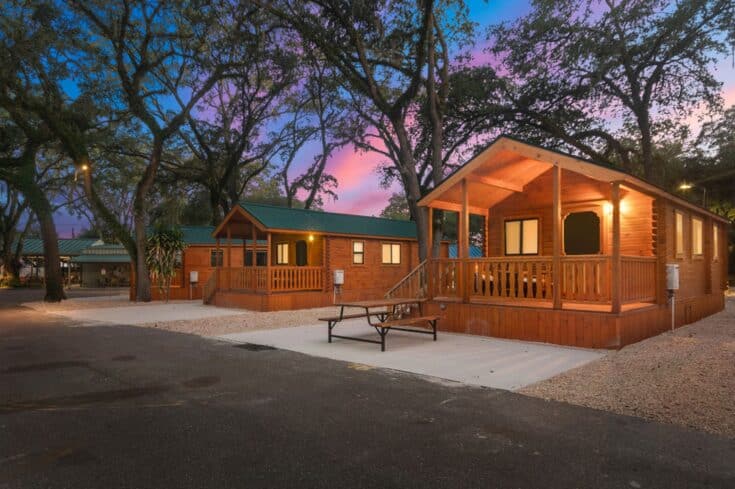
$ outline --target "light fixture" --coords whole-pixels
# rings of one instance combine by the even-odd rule
[[[82,164],[81,166],[81,170],[86,172],[89,168],[90,167],[86,164]]]
[[[309,242],[313,242],[314,241],[314,237],[311,233],[308,237]]]
[[[682,190],[689,190],[693,188],[693,184],[688,183],[684,182],[679,185],[679,189]]]
[[[611,214],[613,210],[613,206],[612,203],[608,202],[605,202],[603,205],[603,210],[606,216]]]

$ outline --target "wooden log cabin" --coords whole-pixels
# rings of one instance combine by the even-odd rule
[[[204,287],[204,302],[227,307],[236,307],[264,311],[310,308],[332,305],[335,300],[356,300],[380,298],[419,265],[416,229],[414,222],[309,210],[287,208],[244,202],[234,208],[212,234],[218,249],[222,250],[224,260],[214,270]],[[254,241],[264,243],[261,259],[246,259],[255,252],[251,246]],[[247,240],[243,251],[246,258],[243,262],[233,240]],[[344,284],[335,284],[335,271],[343,271]]]
[[[440,329],[456,332],[595,348],[618,348],[672,328],[666,281],[666,264],[679,264],[681,280],[676,296],[675,324],[680,327],[723,309],[727,281],[726,220],[700,207],[622,171],[503,136],[447,178],[419,202],[432,216],[428,239],[432,243],[434,216],[440,212],[458,212],[458,258],[431,257],[402,283],[427,281],[428,287],[413,285],[413,290],[427,290],[429,313],[443,313]],[[480,216],[482,222],[481,244],[471,243],[470,216]],[[482,257],[470,258],[470,245],[482,248]]]

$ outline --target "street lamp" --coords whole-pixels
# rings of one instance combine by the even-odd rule
[[[702,191],[702,206],[706,208],[706,187],[693,184],[693,183],[684,182],[679,185],[679,190],[686,191],[690,190],[695,187],[701,189]]]

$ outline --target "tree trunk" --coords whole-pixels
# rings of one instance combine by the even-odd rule
[[[39,224],[44,247],[45,286],[46,290],[44,301],[49,302],[59,302],[65,299],[64,284],[60,261],[60,256],[58,246],[58,237],[53,218],[51,205],[44,193],[35,183],[33,176],[25,175],[25,184],[21,189],[29,203],[31,209],[35,214]],[[34,172],[35,168],[27,167],[25,173]]]

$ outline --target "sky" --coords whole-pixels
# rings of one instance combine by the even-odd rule
[[[336,200],[325,200],[324,210],[364,215],[378,215],[386,205],[391,194],[399,190],[398,186],[386,189],[380,187],[380,178],[376,169],[383,158],[379,154],[358,152],[349,146],[334,152],[327,165],[327,171],[333,175],[339,183]],[[478,24],[478,38],[482,39],[488,26],[505,21],[511,21],[525,15],[530,9],[530,2],[522,0],[470,0],[468,4],[471,19]],[[726,107],[735,104],[735,69],[732,57],[723,58],[714,68],[716,76],[723,84],[723,96]],[[61,211],[56,216],[57,229],[61,237],[68,237],[89,225],[83,220],[79,220]],[[474,62],[480,64],[487,60],[486,55],[483,51],[485,45],[479,41],[474,51]],[[306,164],[313,159],[306,149],[301,160]],[[695,115],[690,122],[694,130],[700,123]]]

